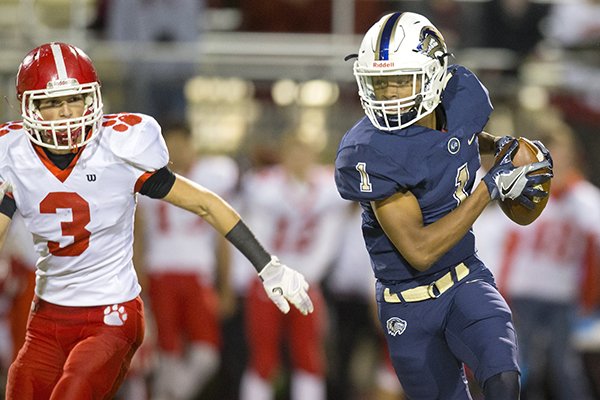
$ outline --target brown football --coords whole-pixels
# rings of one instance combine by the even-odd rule
[[[535,206],[531,210],[525,207],[515,200],[507,199],[500,201],[500,206],[504,213],[513,221],[520,225],[528,225],[538,218],[544,209],[548,201],[550,194],[551,180],[541,184],[536,187],[548,193],[548,196],[542,198],[536,197],[533,199]],[[544,157],[540,149],[529,140],[525,138],[518,138],[519,146],[516,152],[513,156],[513,163],[516,167],[539,161],[543,161]],[[505,155],[509,145],[505,145],[503,150],[499,153],[495,160],[496,163]],[[548,172],[545,168],[538,173]]]

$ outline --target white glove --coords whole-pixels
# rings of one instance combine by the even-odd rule
[[[258,273],[263,282],[263,285],[268,296],[283,313],[287,314],[290,309],[289,301],[304,315],[311,313],[314,308],[311,300],[307,293],[309,286],[303,275],[281,263],[277,257],[273,256],[271,261]]]
[[[5,194],[5,193],[10,192],[13,190],[12,187],[12,185],[7,181],[5,182],[0,183],[0,202],[1,202]]]

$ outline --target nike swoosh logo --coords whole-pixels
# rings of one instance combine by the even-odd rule
[[[468,138],[467,144],[470,146],[474,141],[477,136],[476,132],[469,140]]]
[[[501,192],[504,198],[512,189],[520,178],[525,172],[524,170],[521,170],[518,175],[514,177],[513,181],[506,187],[505,187],[503,181],[501,184]]]

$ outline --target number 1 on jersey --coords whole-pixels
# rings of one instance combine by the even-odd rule
[[[370,182],[370,178],[366,170],[366,163],[364,162],[360,162],[356,165],[355,169],[359,172],[361,180],[360,183],[360,191],[363,192],[372,192],[372,186]]]

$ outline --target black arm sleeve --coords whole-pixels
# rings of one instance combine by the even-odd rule
[[[5,195],[0,203],[0,213],[7,215],[10,218],[12,218],[17,209],[15,200],[7,195]]]
[[[231,242],[252,264],[259,273],[271,260],[271,256],[258,241],[254,235],[243,221],[241,219],[224,237]]]
[[[161,199],[165,197],[169,192],[174,184],[176,178],[174,173],[166,166],[157,171],[144,182],[139,192],[141,194],[152,198]]]

